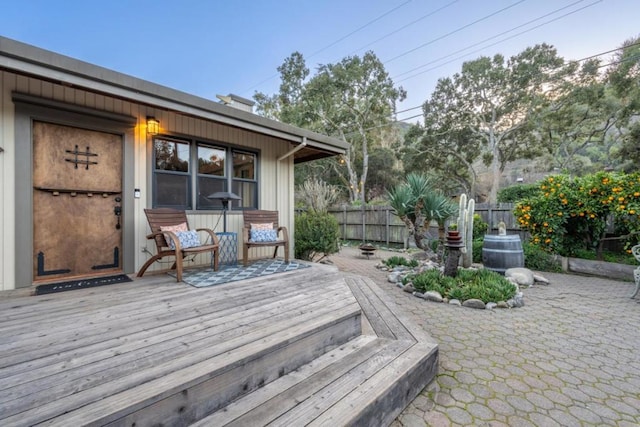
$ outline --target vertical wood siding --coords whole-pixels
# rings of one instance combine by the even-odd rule
[[[16,85],[16,75],[0,71],[0,147],[4,150],[0,155],[0,290],[7,290],[14,289],[15,271],[14,243],[15,239],[15,213],[14,209],[15,201],[15,191],[13,186],[15,170],[14,145],[14,109],[11,100],[11,92]]]
[[[150,175],[151,171],[150,142],[146,134],[146,116],[154,116],[160,121],[162,134],[190,137],[257,150],[259,158],[258,174],[259,180],[259,209],[279,210],[281,224],[287,226],[293,240],[293,158],[288,157],[276,165],[277,159],[292,148],[289,142],[240,129],[188,116],[151,108],[131,102],[6,72],[0,72],[0,145],[5,150],[0,155],[0,262],[0,289],[14,289],[15,260],[13,256],[15,219],[14,207],[15,201],[13,182],[15,162],[13,157],[14,137],[14,108],[11,95],[14,91],[53,100],[61,101],[89,108],[136,117],[139,121],[134,131],[135,156],[134,187],[141,190],[142,197],[135,200],[131,194],[123,194],[123,203],[134,203],[135,254],[124,254],[134,257],[136,271],[150,257],[143,249],[154,251],[154,246],[145,238],[149,231],[143,209],[151,205]],[[191,211],[188,216],[192,228],[206,227],[222,231],[221,212],[204,213]],[[238,257],[242,254],[241,246],[242,212],[230,212],[227,217],[227,230],[237,232],[239,238]],[[249,255],[253,258],[269,256],[270,249],[253,249]],[[204,263],[208,261],[203,254],[197,261]]]

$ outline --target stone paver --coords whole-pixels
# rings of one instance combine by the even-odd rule
[[[463,425],[486,426],[581,426],[598,425],[623,426],[640,425],[640,298],[629,299],[633,284],[601,278],[549,273],[541,273],[552,282],[549,286],[538,285],[523,289],[526,306],[516,309],[476,310],[422,300],[404,292],[387,281],[386,273],[375,268],[379,261],[399,253],[378,250],[372,259],[361,256],[357,248],[346,247],[330,258],[340,270],[368,277],[375,281],[414,322],[422,327],[438,342],[440,352],[439,371],[436,378],[393,423],[393,427]]]

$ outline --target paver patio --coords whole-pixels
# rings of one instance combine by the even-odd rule
[[[526,307],[509,310],[477,310],[424,301],[402,291],[386,280],[386,273],[374,268],[381,260],[398,253],[379,251],[369,260],[355,248],[347,248],[330,258],[339,269],[371,278],[419,325],[438,342],[440,349],[440,363],[438,376],[398,417],[392,426],[441,426],[458,425],[491,426],[581,426],[589,425],[640,426],[640,299],[629,299],[634,284],[601,278],[561,274],[543,273],[552,283],[548,286],[537,285],[524,291]]]

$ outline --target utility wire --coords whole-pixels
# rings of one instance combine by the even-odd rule
[[[408,0],[403,3],[393,8],[374,19],[365,24],[337,40],[315,52],[308,56],[307,58],[310,58],[318,54],[335,45],[370,25],[374,23],[393,12],[409,3],[412,0]]]
[[[508,6],[483,17],[443,35],[431,40],[416,47],[400,54],[382,63],[386,64],[393,61],[406,55],[436,42],[476,24],[501,13],[527,0],[520,0]]]
[[[404,25],[393,31],[365,45],[353,51],[350,55],[352,55],[370,46],[395,34],[424,19],[433,15],[458,2],[460,0],[455,0],[439,8],[420,17],[409,23]]]
[[[491,47],[531,31],[553,22],[557,21],[594,5],[602,1],[603,0],[597,0],[583,7],[567,13],[553,19],[540,24],[533,27],[497,41],[481,48],[467,53],[435,66],[397,81],[398,83],[415,77],[438,68],[466,57],[472,54],[480,52],[489,47]],[[430,62],[429,64],[433,63],[450,56],[450,54],[437,60]]]
[[[372,24],[402,7],[411,2],[411,0],[406,0],[405,2],[391,9],[379,16],[342,37],[317,51],[306,58],[310,58],[318,54],[335,45]],[[279,74],[274,74],[241,92],[244,94],[279,76]]]
[[[619,51],[624,50],[631,47],[640,45],[640,41],[634,43],[617,48],[613,49],[576,60],[569,62],[582,62],[601,56]],[[635,60],[640,58],[640,54],[625,58],[618,61],[614,61],[599,65],[597,68],[602,68],[623,63]],[[396,112],[396,114],[420,108],[422,108],[423,105],[413,107],[409,108]],[[408,118],[400,119],[396,119],[396,121],[400,121],[407,120],[418,116],[413,116]]]
[[[519,25],[495,35],[470,45],[424,64],[396,75],[395,78],[405,75],[423,68],[427,66],[460,53],[506,34],[545,18],[563,10],[585,1],[586,0],[579,0],[575,2],[561,8],[560,8]]]

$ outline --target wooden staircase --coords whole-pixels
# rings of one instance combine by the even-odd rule
[[[436,374],[438,347],[418,328],[405,321],[377,285],[362,277],[342,275],[331,267],[315,266],[308,269],[199,290],[161,277],[137,280],[132,283],[65,293],[0,301],[0,425],[212,426],[231,425],[388,425]]]

